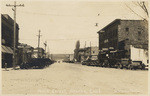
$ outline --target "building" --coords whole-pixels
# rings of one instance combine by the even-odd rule
[[[32,58],[44,58],[45,56],[45,50],[42,48],[34,48],[32,56]]]
[[[81,48],[79,50],[79,60],[82,61],[86,60],[89,56],[90,58],[91,56],[92,60],[96,60],[98,55],[99,51],[97,46],[95,46],[91,47]]]
[[[69,61],[73,61],[74,59],[74,54],[69,54],[68,58],[69,56]]]
[[[62,61],[66,62],[73,61],[74,57],[74,55],[72,54],[51,54],[51,59],[55,61]]]
[[[20,43],[18,46],[19,51],[18,54],[19,55],[18,60],[19,64],[23,63],[24,62],[29,62],[32,58],[32,56],[34,48],[31,46],[26,44]]]
[[[10,16],[6,14],[2,14],[1,17],[2,24],[1,39],[2,43],[1,48],[2,46],[1,50],[2,48],[2,67],[5,67],[3,66],[5,62],[7,63],[8,67],[12,67],[13,59],[13,52],[14,36],[14,21]],[[16,53],[17,51],[18,41],[19,31],[19,27],[17,23],[16,25],[16,43],[15,41],[16,45]],[[16,57],[16,61],[18,61],[17,59]]]
[[[133,61],[133,57],[136,55],[132,53],[136,53],[140,51],[138,50],[144,50],[141,52],[146,52],[144,53],[138,53],[140,54],[144,54],[146,55],[148,51],[148,24],[146,21],[142,20],[125,20],[117,19],[115,20],[103,28],[99,31],[98,30],[99,38],[99,50],[100,52],[110,50],[117,50],[121,51],[125,50],[122,56],[125,57],[131,58]],[[137,49],[137,52],[132,52],[136,50],[134,49]],[[147,62],[148,54],[146,59]],[[147,52],[144,51],[146,51],[147,49]],[[136,57],[138,58],[140,57]],[[139,60],[141,59],[137,59]]]
[[[85,59],[85,53],[86,49],[84,48],[80,48],[78,51],[78,58],[79,62],[86,60]]]
[[[84,49],[86,49],[85,54],[85,58],[89,57],[90,55],[92,60],[97,60],[97,57],[99,52],[99,48],[96,46],[92,46],[94,47],[88,47]]]

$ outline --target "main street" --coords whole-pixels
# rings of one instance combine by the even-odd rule
[[[80,64],[66,63],[55,63],[44,69],[39,69],[19,70],[13,70],[9,69],[9,71],[4,71],[4,68],[2,71],[2,93],[5,94],[65,94],[71,94],[69,95],[76,94],[86,94],[84,95],[91,94],[135,94],[133,95],[140,94],[147,94],[148,88],[147,89],[148,81],[148,71],[144,70],[124,70],[126,69],[120,70],[122,69],[106,68],[97,67],[85,66]]]

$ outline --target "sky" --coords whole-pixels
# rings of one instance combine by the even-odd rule
[[[120,1],[114,2],[94,1],[90,0],[86,1],[87,0],[82,1],[78,0],[64,1],[66,0],[60,1],[47,1],[49,0],[45,1],[44,0],[40,1],[26,0],[28,1],[17,1],[17,4],[23,4],[26,6],[22,7],[17,7],[17,18],[16,20],[19,25],[19,42],[21,43],[25,43],[34,47],[38,47],[38,38],[37,36],[40,29],[41,31],[40,47],[44,47],[44,42],[47,41],[47,51],[48,51],[52,54],[72,54],[74,51],[77,40],[81,41],[80,42],[80,47],[84,47],[86,41],[86,47],[90,46],[90,41],[92,46],[98,46],[98,36],[97,32],[105,26],[111,22],[116,19],[134,19],[138,20],[143,18],[138,16],[130,10],[127,6],[128,6],[143,17],[146,17],[143,10],[133,2],[130,1],[126,2]],[[12,19],[13,17],[13,12],[11,7],[6,7],[6,4],[12,4],[15,2],[8,0],[10,1],[2,1],[1,4],[1,13],[4,14],[8,14]],[[98,26],[95,26],[96,23],[98,23]]]

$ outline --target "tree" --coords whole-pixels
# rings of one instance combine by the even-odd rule
[[[74,52],[74,59],[78,61],[79,61],[79,53],[78,55],[80,46],[80,42],[79,39],[76,43],[76,44]]]
[[[142,1],[138,1],[134,2],[134,1],[131,3],[139,7],[143,10],[145,14],[143,14],[147,16],[145,17],[143,17],[142,14],[137,13],[137,12],[128,5],[126,3],[124,4],[128,7],[126,8],[129,8],[131,12],[132,12],[144,20],[148,21],[149,16],[148,9],[148,2]]]

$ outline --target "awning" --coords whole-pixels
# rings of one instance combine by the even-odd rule
[[[1,46],[2,49],[1,49],[3,53],[6,53],[13,54],[13,50],[9,47],[2,45]]]

